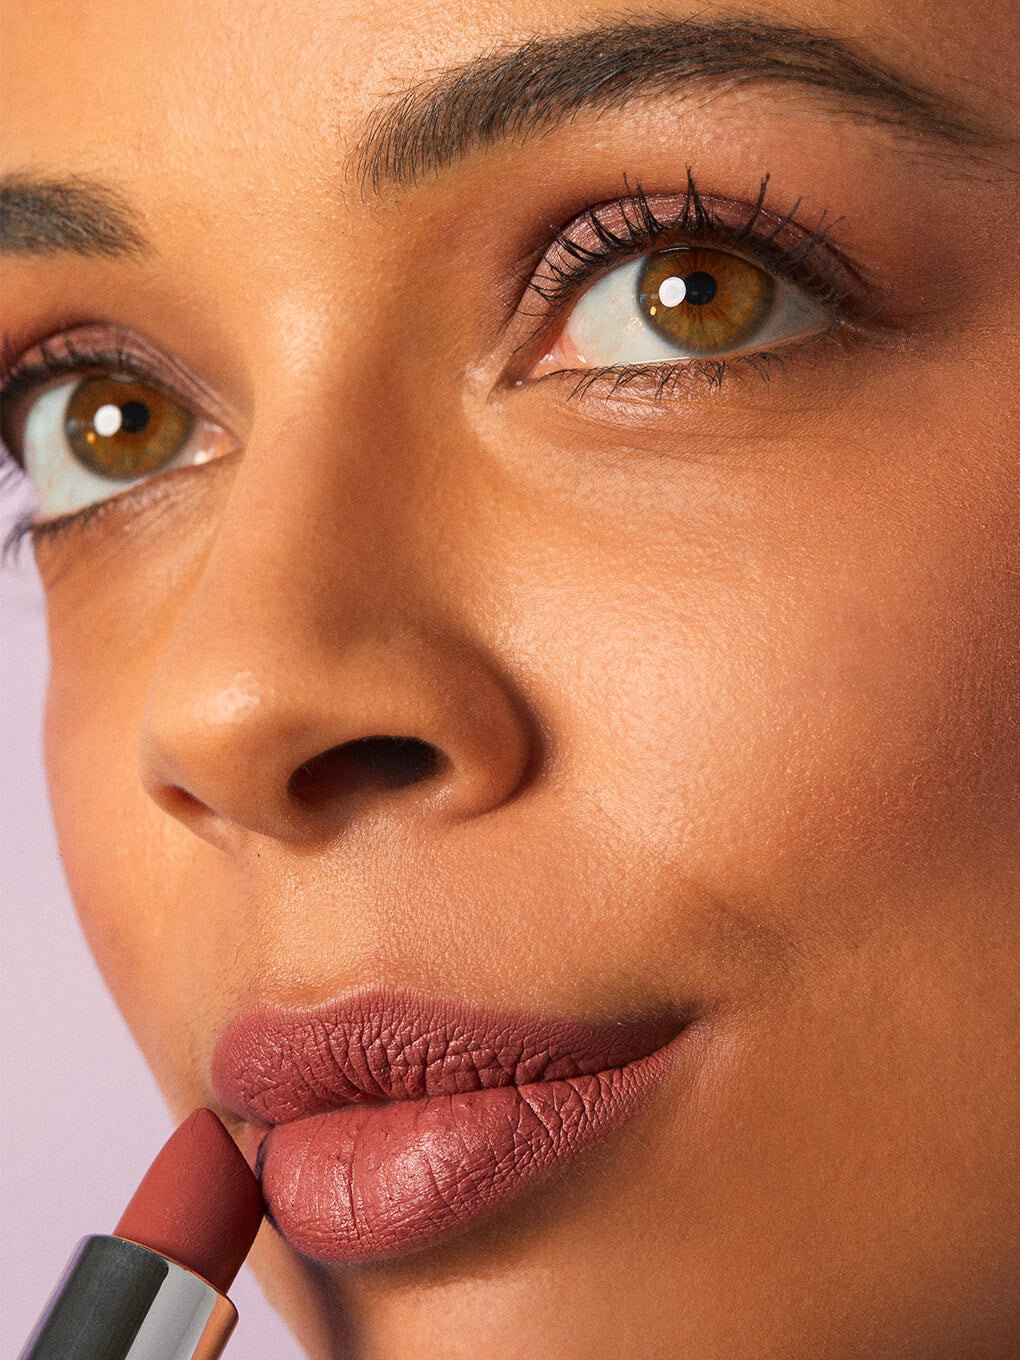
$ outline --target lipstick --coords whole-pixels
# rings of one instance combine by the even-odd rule
[[[196,1109],[173,1133],[144,1177],[112,1235],[90,1235],[81,1242],[18,1360],[217,1360],[237,1321],[237,1312],[226,1294],[257,1235],[264,1212],[259,1184],[221,1121],[208,1109]]]

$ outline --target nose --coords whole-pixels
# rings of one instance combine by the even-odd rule
[[[502,804],[519,789],[537,752],[537,728],[470,609],[471,589],[458,582],[457,554],[442,559],[425,525],[436,522],[384,477],[367,497],[352,486],[315,487],[315,473],[282,481],[272,458],[261,464],[249,448],[243,456],[206,555],[156,662],[142,716],[139,775],[156,804],[214,844],[226,849],[247,831],[291,843],[334,837],[365,812],[459,820],[480,815]]]

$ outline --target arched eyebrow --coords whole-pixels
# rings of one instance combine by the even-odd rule
[[[820,92],[839,114],[960,151],[974,151],[1003,144],[1004,138],[946,97],[916,84],[830,34],[748,18],[683,19],[655,16],[600,23],[560,35],[534,37],[474,58],[394,96],[373,113],[348,159],[364,186],[410,185],[485,146],[550,130],[580,112],[604,113],[637,99],[778,82]],[[59,178],[16,173],[0,178],[0,254],[18,256],[68,253],[86,256],[141,258],[152,253],[140,216],[117,189],[81,175]]]
[[[1001,138],[947,98],[911,82],[874,58],[828,33],[745,18],[706,19],[701,15],[688,19],[630,17],[558,35],[533,37],[479,56],[401,92],[369,116],[362,139],[349,158],[349,167],[365,189],[413,184],[481,148],[550,131],[580,112],[602,114],[638,99],[779,82],[818,92],[842,115],[963,150],[996,144]]]

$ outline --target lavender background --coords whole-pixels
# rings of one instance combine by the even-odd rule
[[[162,1100],[87,951],[70,902],[55,843],[46,794],[41,751],[41,720],[48,662],[42,593],[27,544],[16,565],[0,570],[0,992],[2,1155],[0,1159],[0,1355],[17,1356],[80,1236],[110,1230],[173,1125]],[[236,1360],[299,1360],[302,1353],[245,1269],[230,1292],[241,1318],[225,1355]],[[4,536],[24,500],[24,487],[7,487],[0,494],[0,536]]]

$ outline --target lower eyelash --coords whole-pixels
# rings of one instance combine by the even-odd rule
[[[773,367],[785,368],[784,354],[822,340],[836,339],[846,323],[836,320],[826,330],[783,346],[781,350],[769,350],[710,360],[683,360],[645,364],[606,366],[587,370],[565,369],[545,373],[533,381],[540,383],[553,379],[561,381],[569,377],[577,380],[567,395],[567,401],[580,400],[589,395],[592,389],[604,384],[609,389],[596,395],[607,401],[630,385],[647,383],[652,400],[663,400],[673,395],[680,384],[692,380],[704,380],[710,389],[721,389],[725,376],[755,376],[765,382],[770,382]]]
[[[18,560],[23,543],[31,537],[34,531],[34,526],[31,517],[26,515],[19,518],[14,522],[6,535],[0,548],[0,568],[5,568],[16,565]]]
[[[19,558],[22,544],[31,534],[33,526],[33,518],[30,512],[19,515],[12,523],[0,545],[0,568],[16,565]],[[28,482],[27,474],[5,445],[0,441],[0,492]]]

